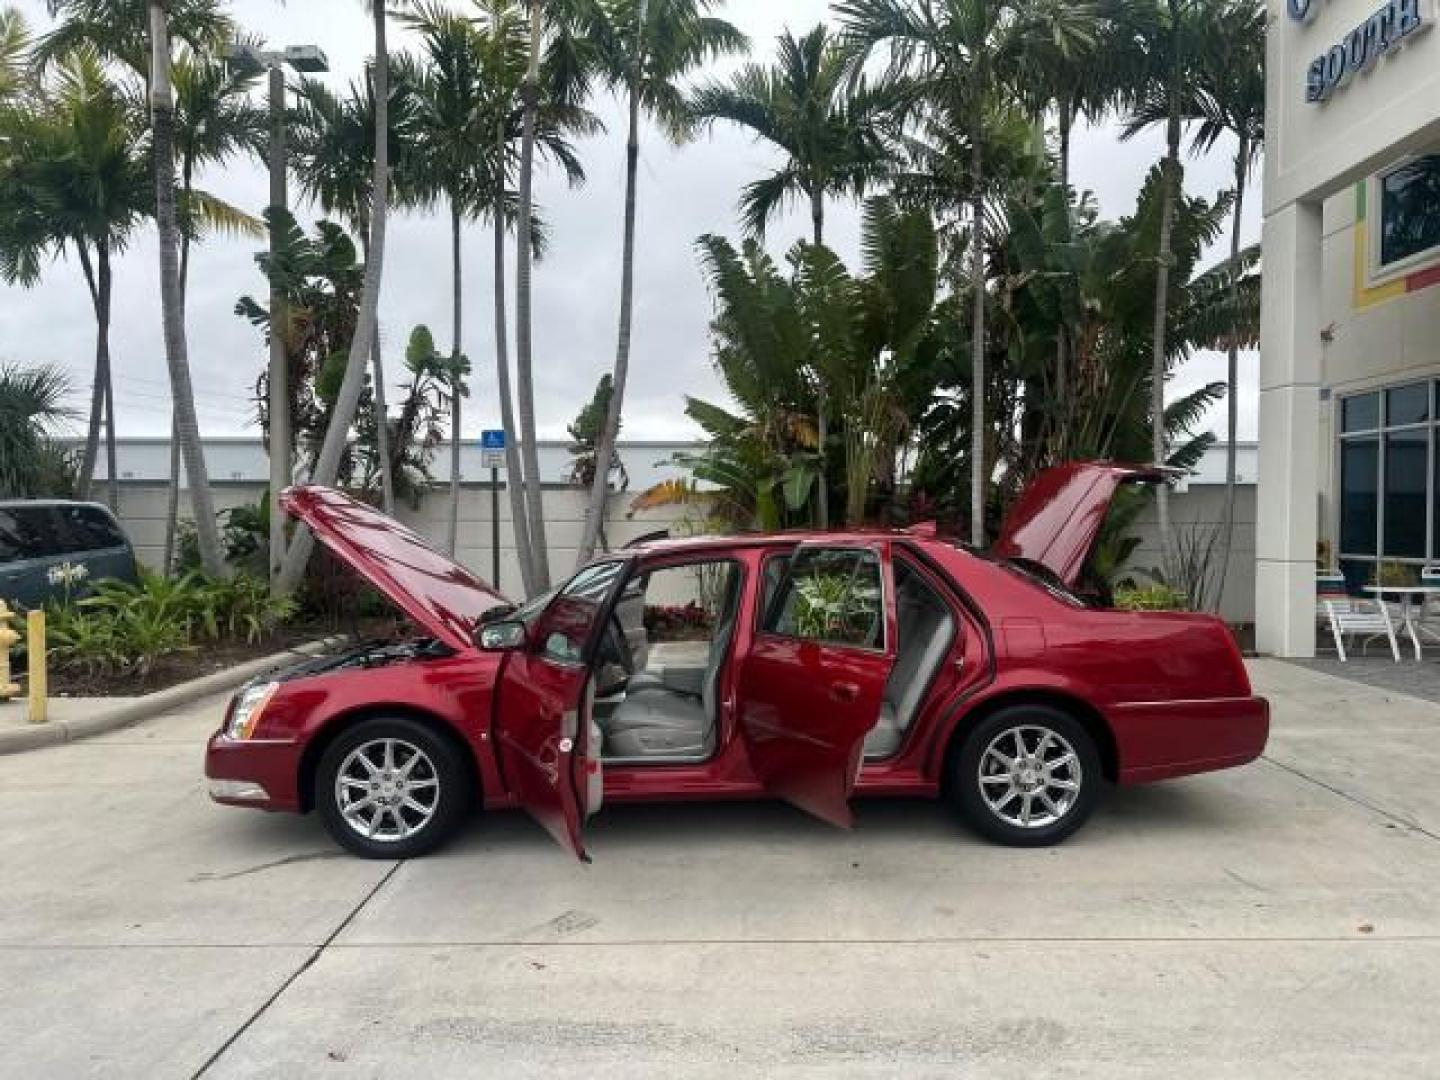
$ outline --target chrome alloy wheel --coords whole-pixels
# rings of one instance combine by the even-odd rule
[[[439,776],[429,756],[414,744],[395,738],[382,738],[361,744],[346,756],[336,774],[335,799],[342,818],[356,833],[372,841],[391,842],[405,840],[426,826],[435,815],[440,799]]]
[[[1071,744],[1055,731],[1043,726],[1023,725],[1005,729],[992,739],[980,757],[979,780],[981,794],[990,811],[1001,820],[1014,826],[1029,829],[1049,826],[1063,818],[1074,806],[1083,782],[1083,775],[1079,758]]]

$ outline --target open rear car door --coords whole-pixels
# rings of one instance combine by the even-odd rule
[[[886,682],[894,665],[896,637],[894,595],[888,545],[808,543],[797,548],[780,580],[761,597],[762,621],[748,654],[742,659],[738,683],[739,725],[753,770],[770,792],[829,822],[848,828],[853,821],[848,801],[862,761],[864,739],[878,721]]]
[[[518,802],[562,845],[587,862],[582,833],[583,822],[600,808],[603,787],[600,738],[593,721],[595,658],[604,620],[630,563],[623,560],[598,563],[580,572],[540,611],[529,625],[526,644],[508,655],[499,678],[495,724],[497,753],[508,785]]]

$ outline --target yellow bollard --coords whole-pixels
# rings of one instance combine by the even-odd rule
[[[19,685],[13,682],[11,676],[11,649],[20,639],[18,632],[8,625],[15,616],[4,600],[0,600],[0,704],[19,695],[20,691]]]
[[[44,610],[33,610],[27,613],[27,640],[29,715],[30,723],[46,723],[48,699],[47,650]]]

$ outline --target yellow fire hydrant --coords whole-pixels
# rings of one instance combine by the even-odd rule
[[[11,680],[11,650],[20,640],[20,634],[7,624],[17,616],[9,608],[4,600],[0,600],[0,703],[19,696],[21,688]]]

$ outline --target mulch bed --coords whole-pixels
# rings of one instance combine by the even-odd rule
[[[162,658],[144,677],[135,672],[91,674],[83,671],[52,667],[49,677],[51,695],[65,697],[125,697],[142,696],[278,653],[329,636],[344,634],[363,640],[392,638],[397,632],[396,620],[376,617],[345,625],[317,624],[289,626],[272,636],[253,642],[208,642],[188,651]]]

